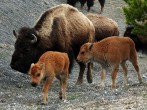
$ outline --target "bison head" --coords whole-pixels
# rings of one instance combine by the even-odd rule
[[[91,50],[93,46],[93,43],[87,43],[83,45],[82,45],[80,49],[79,53],[77,57],[77,60],[80,62],[87,63],[92,60],[93,56],[92,54],[92,50]]]
[[[16,38],[15,46],[15,50],[12,56],[11,63],[10,65],[12,69],[16,70],[23,73],[27,73],[29,70],[31,63],[36,62],[37,62],[37,61],[43,52],[44,50],[38,47],[39,41],[40,40],[39,37],[35,31],[35,30],[28,28],[24,27],[20,29],[18,33],[17,34],[14,30],[13,33]]]
[[[135,45],[137,51],[143,50],[142,47],[143,49],[142,43],[139,37],[140,36],[136,36],[138,35],[132,33],[134,28],[133,26],[128,26],[125,31],[124,34],[125,37],[129,37],[134,41]]]

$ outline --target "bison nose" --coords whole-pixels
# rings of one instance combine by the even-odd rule
[[[37,85],[37,84],[33,82],[30,84],[34,87],[38,86]]]
[[[10,66],[13,70],[14,69],[16,65],[12,63],[11,62]]]

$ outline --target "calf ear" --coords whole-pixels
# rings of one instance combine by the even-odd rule
[[[15,30],[13,30],[13,34],[17,39],[18,33],[17,34]]]
[[[45,63],[41,63],[40,67],[41,71],[44,67],[45,69]]]
[[[31,69],[34,65],[34,64],[33,62],[31,65]]]
[[[91,50],[93,46],[93,43],[90,44],[88,49]]]

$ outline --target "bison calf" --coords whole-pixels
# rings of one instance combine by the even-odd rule
[[[94,43],[87,43],[82,45],[80,49],[80,51],[77,58],[80,62],[86,63],[91,61],[95,61],[101,64],[102,68],[101,75],[101,86],[105,87],[104,82],[105,77],[106,69],[108,66],[113,65],[113,70],[111,75],[112,81],[112,88],[115,88],[116,86],[115,81],[117,73],[119,68],[119,64],[121,64],[122,67],[124,72],[124,79],[123,84],[125,87],[126,83],[127,72],[126,61],[128,60],[132,63],[134,67],[137,72],[138,76],[138,79],[141,83],[142,79],[141,75],[139,72],[139,67],[137,61],[137,53],[136,51],[134,42],[129,38],[128,37],[124,37],[112,36],[114,37],[109,37],[102,40],[98,42]]]
[[[46,52],[41,56],[39,60],[36,64],[32,63],[31,66],[30,71],[31,83],[34,87],[38,85],[43,78],[45,81],[43,87],[43,102],[45,105],[47,101],[48,91],[49,90],[54,79],[55,76],[60,82],[60,85],[59,98],[62,99],[62,93],[63,95],[63,99],[66,100],[66,89],[68,76],[69,60],[68,55],[66,53],[62,53],[58,52],[57,52],[50,51]]]

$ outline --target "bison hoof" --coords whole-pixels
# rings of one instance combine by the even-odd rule
[[[62,96],[59,96],[59,99],[62,100]]]
[[[77,81],[75,85],[82,85],[83,82],[81,81]]]
[[[93,82],[92,79],[87,80],[88,83],[92,83]]]

